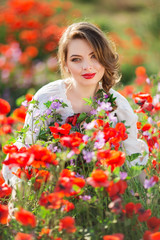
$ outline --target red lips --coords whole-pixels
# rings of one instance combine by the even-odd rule
[[[97,73],[89,73],[81,75],[86,79],[90,79],[94,77],[96,74]]]

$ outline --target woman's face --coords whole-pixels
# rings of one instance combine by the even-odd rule
[[[66,63],[66,67],[67,67],[70,74],[74,81],[81,85],[87,86],[88,85],[93,85],[97,86],[97,84],[102,78],[104,74],[105,70],[105,68],[99,62],[96,58],[93,48],[90,45],[85,39],[75,39],[71,40],[68,46],[68,50]]]

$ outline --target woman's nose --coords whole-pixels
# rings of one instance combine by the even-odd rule
[[[92,69],[92,64],[88,61],[84,61],[83,64],[83,70],[88,70]]]

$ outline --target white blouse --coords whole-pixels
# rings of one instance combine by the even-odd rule
[[[114,95],[112,96],[116,98],[117,109],[112,113],[116,113],[118,121],[125,121],[125,125],[131,127],[127,129],[128,133],[128,137],[123,143],[124,150],[128,156],[134,153],[138,153],[142,154],[144,150],[147,154],[144,157],[140,156],[136,159],[127,164],[130,166],[134,166],[135,164],[144,165],[148,162],[148,153],[149,153],[147,144],[143,141],[137,138],[137,125],[136,125],[138,117],[133,111],[128,101],[121,94],[111,88],[109,93]],[[44,104],[52,97],[57,98],[61,98],[69,106],[64,108],[60,107],[56,112],[62,115],[63,124],[68,117],[74,115],[74,112],[72,108],[71,102],[67,99],[66,90],[65,80],[61,80],[54,81],[44,86],[40,89],[37,92],[34,96],[34,99],[39,101],[39,106],[40,114],[43,114],[47,109]],[[33,138],[35,143],[35,141],[39,133],[40,127],[37,127],[37,125],[32,123],[32,116],[27,113],[24,126],[30,125],[30,129],[27,133],[25,140],[25,144],[33,144]],[[11,169],[7,166],[3,164],[2,173],[4,178],[6,182],[13,186],[17,182],[21,180],[12,173],[16,171],[18,167],[12,167]],[[23,146],[21,139],[18,139],[15,145],[19,148]],[[39,111],[34,108],[33,113],[34,117]],[[30,104],[29,110],[33,109],[33,104]],[[32,137],[32,130],[36,132]]]

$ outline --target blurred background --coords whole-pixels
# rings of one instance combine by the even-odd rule
[[[139,66],[145,66],[148,75],[159,72],[160,68],[160,0],[72,0],[68,1],[60,0],[1,0],[0,5],[0,98],[6,99],[14,110],[17,99],[27,93],[34,94],[40,87],[49,82],[61,78],[57,63],[57,58],[56,58],[58,42],[60,37],[66,26],[74,22],[84,21],[88,21],[93,23],[100,27],[106,34],[109,38],[115,42],[117,50],[120,56],[121,70],[122,76],[121,85],[127,85],[132,84],[135,78],[135,69]]]

